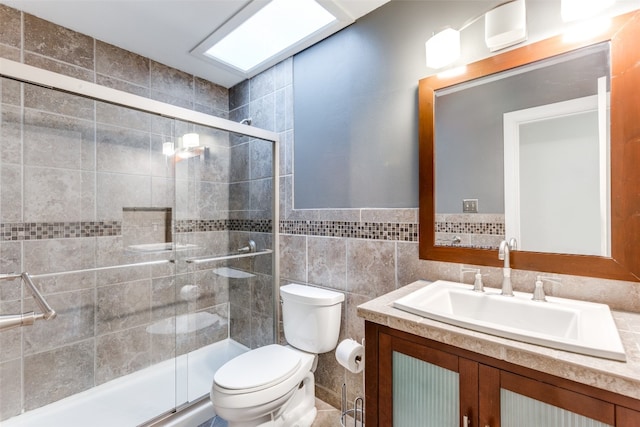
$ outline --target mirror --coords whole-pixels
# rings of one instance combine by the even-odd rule
[[[468,65],[464,74],[454,77],[431,76],[419,82],[420,143],[420,257],[424,259],[498,266],[497,248],[501,240],[516,237],[520,249],[512,253],[512,268],[638,281],[640,276],[638,185],[633,159],[638,150],[633,140],[640,137],[633,98],[640,95],[640,71],[634,67],[640,55],[632,46],[640,31],[640,11],[614,18],[607,34],[587,41],[568,43],[560,36],[517,49]]]

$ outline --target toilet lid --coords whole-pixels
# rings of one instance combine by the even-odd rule
[[[298,368],[301,362],[301,356],[296,352],[286,347],[274,344],[251,350],[238,356],[226,363],[218,369],[214,376],[214,381],[217,385],[227,389],[240,390],[252,389],[256,390],[269,387],[283,381],[294,373]]]

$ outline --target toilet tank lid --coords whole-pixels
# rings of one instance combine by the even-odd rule
[[[344,301],[344,294],[342,293],[320,288],[305,285],[295,284],[288,284],[280,288],[281,297],[283,301],[297,301],[308,305],[325,306],[334,305]]]

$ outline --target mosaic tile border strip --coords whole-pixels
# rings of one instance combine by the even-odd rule
[[[30,223],[4,223],[0,224],[0,241],[6,241],[37,240],[67,238],[114,236],[121,235],[122,231],[122,226],[120,221],[85,221],[81,222],[52,222]]]
[[[505,227],[504,223],[460,222],[436,222],[435,227],[435,232],[448,233],[474,234],[503,235],[505,234]]]
[[[247,219],[220,219],[216,220],[175,220],[175,232],[180,233],[216,231],[237,231],[260,232],[270,233],[272,230],[272,221],[264,219],[263,220]]]
[[[387,223],[365,222],[327,221],[286,221],[280,221],[280,233],[287,234],[366,239],[377,240],[388,240],[414,242],[418,242],[418,223]],[[0,241],[14,241],[90,237],[117,236],[122,235],[122,221],[97,221],[93,222],[58,222],[26,223],[0,223]],[[237,231],[270,233],[272,229],[272,221],[264,219],[260,220],[246,219],[221,219],[217,220],[175,220],[175,232],[180,233],[215,231]]]
[[[418,224],[414,223],[388,223],[366,222],[326,221],[300,221],[280,221],[280,233],[287,234],[351,238],[418,242]]]

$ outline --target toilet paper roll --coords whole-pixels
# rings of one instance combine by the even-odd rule
[[[359,343],[351,339],[346,339],[340,342],[336,350],[336,360],[345,368],[354,373],[360,373],[364,368],[364,347]]]

